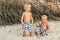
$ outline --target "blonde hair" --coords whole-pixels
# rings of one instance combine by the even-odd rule
[[[29,4],[25,4],[24,7],[25,10],[25,7],[31,7],[31,5]]]
[[[47,19],[47,15],[42,15],[42,19],[43,18]]]

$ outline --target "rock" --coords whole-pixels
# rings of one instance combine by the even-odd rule
[[[19,24],[20,23],[22,14],[24,11],[23,7],[25,3],[28,3],[32,5],[32,10],[31,11],[33,15],[34,20],[37,21],[35,20],[40,20],[42,15],[45,15],[43,14],[47,15],[49,20],[51,19],[54,20],[60,20],[60,8],[59,4],[56,4],[56,2],[48,2],[45,0],[37,0],[39,1],[35,0],[29,0],[31,1],[25,0],[9,0],[3,1],[1,0],[0,3],[0,25],[6,25]]]

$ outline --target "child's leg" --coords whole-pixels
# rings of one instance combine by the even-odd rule
[[[36,37],[39,37],[41,35],[39,33],[35,32]]]
[[[26,32],[23,32],[23,37],[27,36],[26,35]]]
[[[45,35],[48,35],[48,33],[49,32],[45,31]]]
[[[45,35],[45,31],[41,29],[40,32],[40,36],[44,36]]]
[[[32,24],[29,24],[28,26],[28,30],[31,38],[32,35],[32,27],[31,29]]]
[[[35,32],[36,38],[38,36],[37,32]]]
[[[42,36],[48,35],[48,32],[44,30],[42,33]]]
[[[37,37],[40,37],[40,34],[37,34]]]
[[[27,24],[24,24],[23,27],[23,37],[27,36],[26,35]]]
[[[36,33],[36,37],[39,37],[40,35],[40,30],[36,30],[35,35]]]
[[[46,34],[41,33],[40,36],[44,36]]]
[[[32,36],[32,32],[30,32],[30,38]]]

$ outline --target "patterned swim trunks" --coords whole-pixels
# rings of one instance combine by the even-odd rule
[[[31,29],[32,24],[23,24],[23,32],[26,32],[27,29],[29,32],[32,32],[32,27]]]
[[[49,33],[45,30],[39,29],[41,30],[38,30],[34,31],[39,34],[47,34]]]

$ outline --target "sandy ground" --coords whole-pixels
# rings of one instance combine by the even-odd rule
[[[32,27],[33,31],[32,29],[33,33],[33,37],[29,37],[29,34],[27,30],[27,37],[22,37],[22,25],[21,24],[11,25],[8,26],[8,25],[4,27],[2,27],[4,26],[0,27],[0,40],[60,40],[60,21],[52,21],[50,22],[49,23],[50,29],[48,35],[49,36],[42,36],[38,38],[35,36],[34,31],[39,28],[36,27],[36,23],[37,24],[36,22]]]

